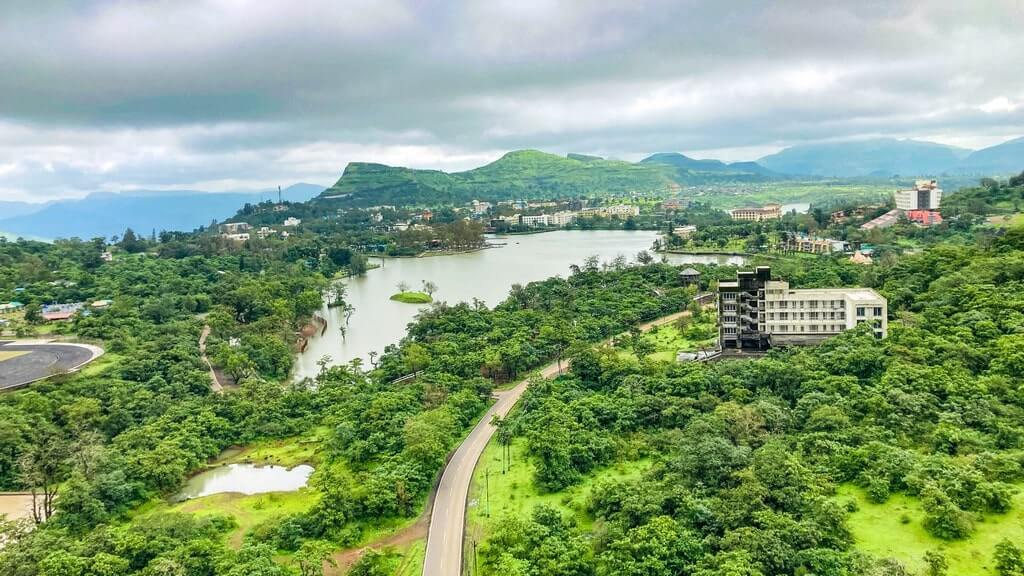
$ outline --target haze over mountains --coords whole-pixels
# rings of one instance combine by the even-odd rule
[[[121,235],[128,226],[144,236],[154,231],[169,230],[190,231],[216,220],[222,220],[235,214],[244,204],[277,198],[276,190],[256,193],[212,193],[197,191],[177,191],[109,193],[94,193],[82,199],[58,201],[46,204],[3,203],[0,208],[0,232],[15,236],[51,238],[64,238],[77,237],[85,239],[101,236]],[[309,200],[324,190],[323,186],[299,183],[282,190],[282,199],[297,202]],[[20,211],[20,215],[6,218],[8,209]]]

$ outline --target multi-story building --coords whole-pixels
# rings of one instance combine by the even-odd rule
[[[848,246],[847,242],[839,240],[798,235],[789,237],[784,245],[785,250],[816,254],[830,254],[834,252],[844,252]]]
[[[576,218],[576,213],[571,211],[559,211],[551,216],[551,223],[557,226],[567,226],[572,224]]]
[[[250,229],[250,225],[246,222],[232,222],[228,223],[220,224],[220,231],[225,234],[237,234],[248,231]]]
[[[697,227],[693,225],[682,225],[674,227],[672,233],[676,236],[680,238],[686,239],[690,237],[697,232]]]
[[[288,217],[290,218],[285,219],[282,225],[288,227],[297,226],[301,224],[301,219],[293,217]]]
[[[604,210],[608,216],[617,216],[626,217],[639,215],[640,210],[638,206],[622,204],[611,206]]]
[[[752,271],[740,271],[735,281],[719,282],[719,307],[720,341],[722,349],[754,349],[761,350],[774,346],[815,344],[861,323],[870,323],[879,339],[887,335],[887,301],[871,288],[856,288],[790,289],[788,282],[771,279],[770,267],[762,266]]]
[[[781,218],[781,205],[777,204],[769,204],[759,208],[741,208],[730,210],[730,215],[733,220],[758,221],[772,220]]]
[[[546,226],[550,224],[550,216],[546,214],[540,214],[542,215],[521,216],[520,223],[525,226]]]
[[[894,194],[894,198],[897,209],[905,211],[916,210],[938,210],[941,202],[942,192],[936,180],[917,180],[913,189],[897,190]]]

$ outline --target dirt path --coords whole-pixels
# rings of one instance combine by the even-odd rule
[[[205,363],[209,370],[211,378],[211,386],[212,390],[218,393],[222,393],[224,388],[217,372],[213,367],[206,354],[206,341],[211,331],[210,325],[204,325],[201,334],[199,341],[199,348],[203,362]]]
[[[14,520],[31,517],[32,503],[32,498],[30,493],[21,493],[7,492],[5,493],[0,493],[0,517],[6,516],[7,520]]]
[[[336,553],[331,556],[338,565],[335,567],[324,564],[324,576],[338,576],[347,572],[362,556],[365,552],[371,549],[379,549],[391,547],[397,548],[405,546],[423,538],[427,535],[433,499],[433,493],[428,500],[428,507],[417,519],[414,524],[370,543],[362,547],[345,550]]]

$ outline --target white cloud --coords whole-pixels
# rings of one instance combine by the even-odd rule
[[[986,113],[1013,112],[1018,108],[1018,104],[1010,101],[1006,96],[999,96],[979,106],[978,109]]]

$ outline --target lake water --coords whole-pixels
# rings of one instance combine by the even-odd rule
[[[314,470],[310,465],[300,465],[290,469],[280,466],[259,466],[251,464],[231,464],[210,469],[190,478],[182,490],[174,498],[176,502],[221,493],[240,493],[248,495],[272,492],[289,492],[297,490],[305,486]]]
[[[346,280],[346,301],[355,308],[344,339],[337,327],[345,323],[341,308],[324,308],[321,312],[328,321],[327,333],[311,338],[305,352],[297,356],[295,378],[314,377],[318,372],[317,360],[326,355],[331,357],[331,366],[359,358],[369,367],[368,354],[372,351],[382,352],[387,345],[397,343],[405,334],[407,326],[425,305],[413,305],[392,301],[388,298],[397,291],[397,283],[404,282],[417,291],[424,280],[434,282],[438,288],[433,299],[453,304],[478,298],[492,307],[505,299],[511,286],[516,283],[524,284],[558,275],[565,277],[570,273],[570,264],[580,264],[589,256],[596,255],[603,261],[609,261],[622,254],[632,261],[640,250],[649,250],[658,233],[653,231],[556,231],[541,234],[491,237],[490,242],[507,244],[501,247],[465,254],[419,258],[384,259],[384,267],[369,271],[364,277]],[[693,263],[741,265],[744,260],[739,256],[670,254],[667,259],[674,264]]]

